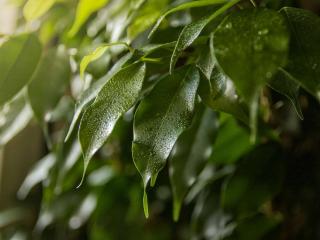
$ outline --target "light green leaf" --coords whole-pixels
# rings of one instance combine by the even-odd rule
[[[191,125],[195,102],[196,98],[196,94],[200,78],[198,70],[194,67],[187,66],[160,80],[151,93],[140,104],[135,114],[134,125],[134,139],[132,147],[132,153],[134,162],[143,179],[144,186],[145,190],[151,178],[151,185],[154,185],[158,174],[164,166],[175,143],[181,133]]]
[[[47,179],[48,176],[50,171],[56,162],[57,159],[55,154],[51,153],[50,153],[37,162],[32,168],[31,170],[23,182],[18,191],[17,194],[20,199],[25,199],[33,187],[34,187],[38,184]]]
[[[258,103],[258,98],[260,91],[266,82],[271,79],[278,70],[279,67],[283,67],[287,62],[287,56],[289,44],[289,34],[284,17],[276,11],[265,9],[245,9],[231,14],[220,24],[214,34],[214,50],[215,56],[219,65],[223,71],[234,83],[239,93],[246,101],[250,107],[250,123],[253,140],[255,140],[256,134]]]
[[[31,34],[24,34],[12,38],[7,41],[0,46],[0,106],[9,100],[21,90],[30,80],[33,73],[37,66],[41,53],[41,45],[38,39],[35,35]]]
[[[189,25],[185,26],[180,34],[170,61],[170,72],[171,74],[177,61],[182,51],[183,51],[193,43],[198,37],[206,25],[212,21],[214,19],[222,14],[228,9],[235,5],[235,4],[239,2],[239,0],[232,0],[220,8],[211,15],[207,16],[203,18],[198,21],[190,23]]]
[[[169,171],[173,195],[173,212],[174,220],[177,221],[179,217],[181,206],[185,196],[188,192],[189,188],[195,183],[200,173],[206,164],[212,152],[212,148],[218,125],[216,115],[212,110],[206,109],[202,106],[198,106],[192,126],[179,137],[170,155],[170,164]]]
[[[125,68],[120,71],[104,85],[94,102],[85,112],[81,120],[79,131],[79,138],[84,156],[85,165],[84,170],[84,174],[92,156],[102,147],[111,133],[118,119],[134,105],[139,98],[143,83],[146,70],[145,64],[141,63],[136,63]]]
[[[168,4],[168,0],[148,0],[150,1],[146,1],[146,2],[138,12],[137,16],[135,17],[133,21],[129,26],[127,32],[128,30],[128,38],[133,39],[141,33],[148,29],[158,18],[167,5]]]
[[[300,85],[295,81],[289,73],[284,70],[284,69],[280,68],[278,72],[272,79],[268,84],[270,87],[279,93],[283,95],[289,99],[294,107],[299,117],[303,120],[303,115],[298,98],[299,94]]]
[[[51,49],[46,52],[39,64],[32,78],[32,80],[28,87],[28,97],[32,108],[35,115],[39,122],[43,124],[47,121],[50,121],[50,116],[52,111],[53,111],[64,94],[67,86],[69,82],[71,75],[71,71],[69,61],[69,57],[64,47],[60,47],[57,49]]]
[[[77,7],[75,20],[69,32],[68,33],[69,37],[73,37],[74,35],[78,33],[83,24],[87,21],[90,16],[98,10],[105,6],[109,1],[110,0],[93,0],[95,1],[87,0],[80,0]]]
[[[116,42],[118,43],[113,43],[105,44],[97,48],[90,54],[84,57],[83,58],[80,64],[80,76],[83,78],[86,69],[90,63],[100,58],[106,51],[106,50],[112,46],[117,46],[122,45],[126,47],[130,50],[133,51],[129,45],[123,42]]]
[[[320,18],[315,14],[309,11],[295,8],[286,7],[281,10],[281,12],[285,17],[291,31],[292,39],[290,43],[290,51],[289,62],[285,69],[288,73],[292,75],[303,88],[313,95],[320,101],[320,25]]]
[[[23,129],[25,128],[32,118],[33,115],[30,107],[27,103],[25,97],[25,91],[22,91],[11,101],[7,103],[2,107],[0,107],[0,148],[6,144]]]
[[[201,0],[197,1],[192,1],[184,3],[173,8],[169,10],[160,17],[151,31],[148,37],[150,38],[159,27],[161,23],[165,18],[166,17],[171,14],[179,11],[186,10],[191,8],[204,7],[210,5],[221,4],[226,3],[226,0]]]
[[[90,87],[82,93],[80,97],[77,101],[75,105],[75,109],[72,121],[68,130],[67,137],[66,135],[65,141],[67,141],[71,135],[82,112],[88,104],[94,100],[100,91],[106,83],[107,82],[123,67],[132,56],[132,53],[128,53],[116,62],[114,65],[106,75],[95,82],[93,83],[91,87]]]
[[[46,13],[57,1],[58,0],[28,0],[26,4],[23,9],[23,14],[27,21],[31,21],[37,19]]]

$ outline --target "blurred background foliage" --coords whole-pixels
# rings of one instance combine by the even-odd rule
[[[24,89],[0,110],[0,239],[90,239],[94,240],[121,239],[200,239],[216,240],[221,239],[253,240],[262,239],[320,239],[320,194],[319,190],[320,182],[320,107],[317,101],[304,91],[300,92],[299,99],[304,117],[302,122],[287,99],[271,89],[265,89],[261,100],[263,121],[261,137],[254,146],[250,142],[250,133],[247,127],[233,117],[223,113],[207,113],[208,109],[196,114],[210,114],[212,126],[209,145],[212,152],[198,178],[193,183],[185,198],[179,221],[173,222],[172,194],[168,165],[159,175],[156,187],[149,190],[149,220],[144,217],[142,203],[143,190],[140,177],[132,161],[131,152],[133,110],[126,113],[118,122],[111,136],[99,152],[93,157],[82,185],[78,188],[83,172],[83,159],[76,133],[72,133],[68,141],[64,141],[74,110],[74,104],[84,90],[104,77],[107,72],[124,54],[124,48],[120,46],[111,47],[96,61],[88,67],[84,80],[79,75],[79,63],[82,58],[102,44],[112,42],[129,42],[133,48],[140,48],[147,44],[166,43],[177,40],[183,26],[209,13],[216,7],[195,8],[169,15],[150,41],[147,37],[148,31],[167,8],[186,2],[185,0],[149,0],[145,3],[141,0],[46,0],[41,9],[33,10],[34,1],[14,0],[10,1],[0,0],[0,41],[4,43],[8,35],[35,31],[46,51],[47,61],[28,89]],[[284,6],[306,8],[319,15],[320,6],[317,0],[260,0],[258,4],[277,10]],[[152,87],[158,74],[168,71],[168,65],[153,63],[147,67],[148,84]],[[194,121],[193,126],[179,138],[178,147],[188,149],[193,144],[188,137],[194,133],[198,120]],[[169,46],[153,52],[150,58],[160,58],[168,62],[173,46]],[[242,1],[236,8],[250,5],[250,1]],[[213,24],[202,35],[207,34],[217,26]],[[197,56],[192,47],[189,51],[191,58]],[[182,57],[177,64],[183,65],[186,57]],[[47,79],[49,83],[42,85],[42,79]],[[178,155],[183,161],[188,156]],[[33,102],[33,112],[29,106]],[[69,60],[72,66],[68,70]]]

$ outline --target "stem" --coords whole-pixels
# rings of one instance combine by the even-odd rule
[[[235,5],[239,2],[241,1],[239,0],[233,0],[229,2],[224,5],[220,8],[213,14],[209,17],[208,22],[208,23],[214,19],[215,18],[222,14],[227,10]]]

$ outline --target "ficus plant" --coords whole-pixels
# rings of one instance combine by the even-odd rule
[[[320,211],[312,204],[320,198],[316,193],[319,179],[315,172],[309,185],[307,180],[292,184],[293,179],[308,175],[310,169],[319,169],[320,119],[320,32],[319,1],[263,0],[78,0],[28,0],[19,4],[18,26],[14,35],[1,35],[0,56],[0,120],[0,144],[2,148],[34,118],[42,129],[46,148],[45,155],[33,168],[23,183],[17,194],[24,206],[32,204],[34,221],[7,224],[2,235],[9,238],[18,232],[27,238],[63,239],[315,239],[319,237],[314,214]],[[299,175],[300,163],[308,159],[309,167]],[[34,196],[40,196],[41,201],[36,204],[27,203]],[[40,183],[42,191],[37,192]]]

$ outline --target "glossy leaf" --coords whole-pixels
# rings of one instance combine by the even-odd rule
[[[30,80],[35,69],[36,69],[41,53],[41,45],[38,39],[35,35],[31,34],[24,34],[12,38],[7,41],[0,46],[0,93],[1,91],[0,100],[0,106],[17,94]]]
[[[163,168],[176,141],[182,132],[191,125],[195,102],[196,98],[196,94],[200,78],[198,70],[194,66],[189,66],[181,69],[171,75],[167,76],[159,82],[150,94],[140,104],[135,114],[134,125],[134,139],[132,147],[132,153],[134,162],[143,179],[145,189],[151,178],[151,185],[154,185],[158,174]],[[144,202],[147,202],[145,193]],[[144,204],[145,208],[146,211],[146,204]]]
[[[148,29],[158,18],[167,5],[168,4],[168,0],[161,0],[163,1],[155,0],[148,0],[150,1],[146,1],[146,2],[138,12],[137,16],[135,17],[133,21],[128,27],[128,38],[133,39],[141,33]]]
[[[172,73],[174,67],[182,51],[183,51],[193,43],[198,37],[206,25],[216,18],[222,14],[228,9],[235,5],[235,4],[239,2],[239,0],[232,0],[220,8],[211,15],[204,17],[198,21],[194,22],[191,22],[189,25],[185,26],[180,34],[170,61],[170,73]]]
[[[153,28],[149,34],[149,39],[159,27],[161,23],[165,18],[166,17],[171,14],[179,11],[186,10],[191,8],[204,7],[210,5],[218,4],[222,4],[226,2],[226,0],[201,0],[197,1],[193,1],[184,3],[173,8],[169,10],[160,17]]]
[[[134,105],[138,99],[141,91],[146,70],[145,64],[141,63],[136,63],[125,68],[120,71],[104,85],[94,102],[85,112],[81,120],[79,131],[79,138],[84,156],[85,165],[84,170],[85,171],[91,158],[103,145],[111,133],[118,119]]]
[[[27,21],[31,21],[36,19],[40,17],[46,13],[57,1],[58,0],[44,0],[46,1],[40,0],[28,0],[23,10],[24,17],[25,17]]]
[[[80,76],[83,78],[86,69],[90,63],[100,58],[106,51],[106,50],[112,46],[117,46],[122,45],[130,49],[131,49],[128,44],[120,42],[116,43],[113,43],[105,44],[97,48],[91,53],[83,58],[80,64]]]
[[[284,69],[280,68],[279,70],[269,83],[269,86],[276,91],[289,99],[294,107],[299,117],[303,120],[303,115],[300,104],[298,98],[299,94],[300,86],[292,77],[289,73],[284,70]]]
[[[202,106],[198,106],[198,111],[197,111],[193,122],[191,128],[184,132],[177,141],[170,155],[170,164],[169,171],[173,195],[173,200],[174,204],[173,215],[175,222],[179,218],[181,206],[185,196],[188,192],[189,188],[195,183],[200,173],[206,164],[212,152],[212,148],[218,125],[216,115],[211,109],[206,109]]]
[[[52,49],[45,53],[36,70],[28,87],[28,95],[31,106],[36,117],[41,123],[48,121],[52,118],[50,116],[52,111],[53,111],[64,94],[70,79],[71,71],[69,62],[69,58],[64,47],[60,47],[57,49]]]
[[[20,92],[13,100],[7,103],[2,107],[0,107],[0,148],[5,145],[15,136],[23,129],[25,128],[32,118],[33,115],[30,107],[27,103],[25,97],[25,91]]]
[[[202,100],[206,105],[214,110],[223,112],[231,114],[243,122],[247,124],[249,123],[248,116],[248,111],[246,105],[240,101],[239,97],[235,90],[235,88],[232,81],[216,67],[215,65],[211,74],[210,81],[205,78],[201,78],[199,90],[199,94]]]
[[[265,9],[245,9],[231,14],[221,23],[214,34],[214,50],[215,56],[219,65],[223,71],[234,82],[239,93],[246,101],[250,106],[250,123],[252,131],[252,136],[256,137],[256,128],[258,104],[258,97],[261,89],[268,80],[270,80],[277,71],[279,67],[283,67],[287,62],[287,57],[289,42],[289,34],[284,17],[276,11]]]
[[[100,91],[103,87],[123,66],[132,56],[132,54],[128,53],[119,60],[114,65],[111,69],[106,75],[95,82],[93,83],[91,87],[90,87],[82,93],[79,99],[76,103],[73,118],[69,128],[68,131],[65,141],[68,140],[72,133],[75,126],[81,114],[81,113],[90,102],[94,100]]]
[[[68,33],[69,36],[72,37],[79,31],[83,24],[87,21],[90,16],[98,10],[105,6],[109,1],[110,0],[97,0],[93,1],[89,0],[80,0],[78,4],[76,12],[76,16],[73,24],[72,27]]]
[[[301,86],[313,95],[320,101],[320,44],[319,46],[320,38],[320,17],[309,11],[295,8],[286,7],[281,10],[281,13],[285,16],[291,31],[291,35],[292,39],[290,43],[290,51],[289,62],[285,69],[288,73],[292,75]]]

